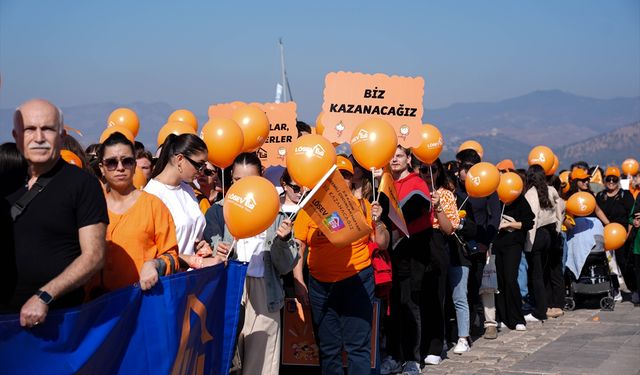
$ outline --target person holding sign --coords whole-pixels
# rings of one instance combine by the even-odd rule
[[[371,173],[357,165],[353,165],[353,176],[345,180],[351,188],[351,195],[347,199],[356,199],[369,222],[373,223],[375,230],[373,235],[367,235],[344,247],[338,248],[330,242],[305,210],[300,210],[295,221],[294,228],[295,238],[308,248],[309,283],[308,287],[314,327],[320,354],[320,364],[323,374],[343,374],[342,354],[343,348],[348,354],[348,374],[370,374],[370,366],[372,321],[373,317],[374,277],[369,252],[369,241],[373,241],[380,248],[387,248],[389,241],[389,233],[381,218],[383,212],[381,206],[376,202],[370,203],[365,199],[371,191],[370,182],[365,178]],[[350,173],[345,172],[342,176],[349,177]]]
[[[263,232],[251,237],[234,239],[227,226],[233,222],[225,216],[228,221],[224,226],[224,235],[213,235],[210,243],[217,253],[230,253],[229,258],[249,263],[242,299],[242,308],[244,312],[244,322],[238,337],[237,347],[242,367],[242,374],[278,374],[280,363],[280,311],[284,304],[284,292],[281,277],[292,271],[299,259],[298,244],[293,238],[291,219],[280,209],[274,222]],[[231,167],[232,186],[243,178],[262,175],[263,167],[256,153],[242,153],[236,157]],[[225,203],[222,201],[209,209],[206,216]],[[233,195],[230,189],[226,199]],[[246,220],[250,220],[252,215],[248,214]],[[235,243],[235,248],[231,248],[231,243]],[[256,204],[253,213],[258,208]]]

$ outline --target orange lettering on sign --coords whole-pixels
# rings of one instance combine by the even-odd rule
[[[383,74],[369,74],[346,72],[333,72],[328,74],[325,79],[324,99],[322,117],[322,122],[324,126],[323,136],[335,143],[349,142],[353,129],[365,120],[372,117],[379,117],[390,123],[396,131],[399,144],[405,147],[416,147],[421,143],[420,130],[422,125],[424,84],[423,77],[410,77],[390,76]]]
[[[199,344],[203,344],[213,339],[213,337],[207,330],[206,326],[207,310],[205,306],[195,295],[191,294],[188,298],[184,316],[181,334],[180,345],[173,368],[172,373],[174,375],[189,373],[198,374],[203,374],[206,354],[202,353],[194,352],[193,348],[190,344],[199,339],[194,336],[199,332],[194,329],[192,336],[191,323],[191,310],[195,313],[200,321],[200,331]]]

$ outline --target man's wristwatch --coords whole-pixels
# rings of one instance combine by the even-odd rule
[[[49,305],[53,300],[55,298],[45,291],[41,290],[39,290],[34,294],[39,297],[39,298],[45,305]]]

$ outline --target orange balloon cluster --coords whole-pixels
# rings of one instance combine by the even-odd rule
[[[327,139],[319,135],[313,134],[307,134],[295,140],[290,146],[286,156],[286,161],[287,169],[292,179],[299,185],[311,189],[315,186],[336,162],[337,158],[335,149]]]
[[[595,210],[596,202],[594,196],[589,193],[585,192],[577,192],[570,196],[566,203],[566,211],[571,214],[575,216],[587,216],[591,214]]]
[[[469,196],[475,198],[480,198],[488,196],[495,192],[500,183],[500,174],[497,168],[493,164],[486,162],[482,162],[474,165],[467,171],[465,182],[465,187]]]
[[[224,169],[231,165],[236,157],[241,153],[244,142],[244,136],[241,128],[232,119],[218,118],[213,118],[202,127],[201,136],[207,146],[208,152],[208,160],[214,165]]]
[[[99,143],[103,143],[111,134],[118,132],[125,136],[129,141],[133,143],[135,139],[134,135],[129,128],[119,125],[114,125],[116,126],[111,126],[106,128],[101,135],[99,141]]]
[[[484,151],[480,143],[474,140],[469,140],[464,142],[459,146],[458,151],[459,152],[463,150],[470,149],[475,150],[482,159]]]
[[[236,181],[229,189],[225,197],[225,203],[223,207],[223,214],[226,225],[232,235],[237,239],[249,238],[264,232],[275,220],[280,208],[280,202],[279,197],[274,185],[268,180],[262,177],[254,176],[249,176]]]
[[[559,160],[556,154],[553,155],[554,160],[553,164],[550,170],[545,172],[546,175],[549,176],[553,175],[557,170],[559,166]]]
[[[530,152],[528,158],[529,165],[539,164],[544,170],[546,174],[552,169],[554,162],[555,157],[551,149],[545,146],[540,145],[533,148]]]
[[[351,138],[351,144],[352,154],[359,164],[368,170],[373,169],[380,169],[387,165],[394,156],[397,145],[397,136],[395,130],[387,121],[376,118],[371,118],[363,122],[354,129]]]
[[[198,129],[198,121],[195,115],[191,111],[184,109],[180,109],[173,112],[167,119],[167,123],[172,122],[181,122],[191,126],[196,133]]]
[[[421,142],[419,146],[412,149],[413,155],[417,157],[421,162],[428,164],[434,163],[439,156],[444,146],[442,135],[438,128],[430,124],[424,124],[420,131],[421,138]]]
[[[627,234],[626,229],[621,224],[617,223],[609,223],[604,228],[604,246],[605,250],[610,251],[615,250],[621,248],[624,244],[626,240]]]
[[[500,199],[503,203],[508,204],[512,202],[518,198],[521,194],[523,189],[523,182],[521,178],[517,173],[512,172],[508,172],[500,175],[500,181],[497,189],[497,193]]]
[[[162,145],[170,134],[180,135],[183,134],[196,134],[196,132],[191,125],[181,122],[174,121],[176,122],[168,122],[160,129],[158,133],[157,140],[158,146]]]
[[[111,113],[108,118],[107,123],[108,127],[121,126],[129,129],[132,134],[134,138],[137,137],[139,130],[139,120],[137,114],[132,110],[128,108],[118,108]]]
[[[636,175],[638,172],[639,168],[639,164],[637,160],[630,158],[623,161],[621,168],[624,174],[628,175]]]
[[[270,130],[269,121],[264,111],[256,106],[250,105],[244,105],[235,110],[232,115],[232,119],[239,125],[243,133],[243,152],[253,152],[259,149],[266,140]]]

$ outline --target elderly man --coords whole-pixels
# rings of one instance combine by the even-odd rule
[[[14,223],[15,250],[17,274],[17,282],[10,308],[20,312],[20,325],[30,327],[40,324],[46,319],[49,308],[69,307],[82,303],[84,296],[83,285],[103,265],[104,259],[106,226],[108,218],[105,200],[99,182],[85,171],[65,163],[60,157],[60,148],[64,134],[62,114],[56,106],[44,100],[35,99],[24,103],[15,111],[13,135],[20,150],[26,158],[29,168],[27,184],[8,196]]]

